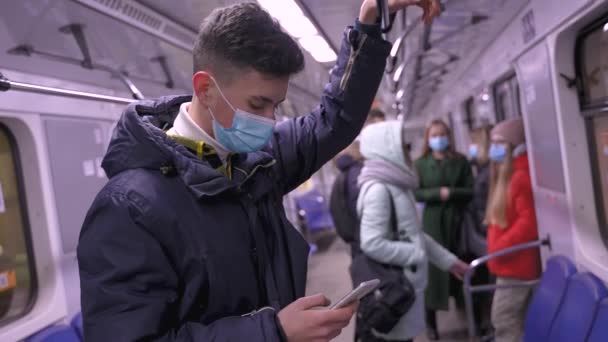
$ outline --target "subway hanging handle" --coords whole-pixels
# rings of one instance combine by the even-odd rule
[[[379,23],[380,21],[381,33],[388,33],[392,28],[396,13],[390,13],[388,4],[388,0],[377,0],[378,18]]]
[[[372,10],[374,2],[374,0],[365,0],[361,11],[360,19],[364,23],[370,24],[374,22],[374,16],[376,22],[380,25],[382,33],[388,33],[391,29],[395,20],[396,12],[407,7],[412,5],[420,7],[423,11],[422,20],[427,24],[431,24],[434,18],[440,14],[442,7],[439,0],[375,0],[375,9],[370,13],[365,10]]]

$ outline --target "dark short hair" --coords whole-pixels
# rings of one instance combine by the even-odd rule
[[[368,115],[368,118],[371,119],[380,119],[384,120],[386,119],[386,115],[385,114],[382,110],[376,108],[372,108],[374,109],[371,109]]]
[[[273,77],[283,77],[295,74],[303,70],[304,66],[304,56],[299,46],[293,38],[283,31],[278,21],[274,20],[259,4],[252,2],[246,2],[227,7],[216,9],[202,22],[193,50],[193,60],[194,72],[205,70],[215,71],[223,76],[231,71],[230,69],[246,69],[251,68],[263,74]]]

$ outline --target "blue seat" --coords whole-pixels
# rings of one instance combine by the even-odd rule
[[[603,342],[608,341],[608,297],[600,303],[598,308],[596,312],[596,316],[587,342]]]
[[[47,328],[33,335],[26,339],[26,342],[80,342],[80,338],[72,327],[64,325],[56,325]]]
[[[561,256],[555,256],[548,259],[545,271],[535,291],[527,311],[524,338],[524,342],[529,342],[546,341],[551,329],[552,323],[557,314],[564,295],[566,291],[569,279],[577,272],[576,267],[567,257]]]
[[[81,311],[72,318],[71,323],[72,328],[76,331],[77,334],[81,341],[84,341],[83,324],[83,320]]]
[[[301,213],[306,224],[308,231],[315,232],[331,229],[334,225],[328,205],[325,201],[321,193],[316,187],[304,193],[294,197],[294,199],[296,206]]]
[[[608,295],[608,290],[604,284],[597,277],[590,273],[585,272],[576,274],[571,277],[565,294],[557,315],[552,325],[548,340],[554,342],[564,342],[585,341],[588,335],[595,316],[596,308],[599,304],[599,301]]]

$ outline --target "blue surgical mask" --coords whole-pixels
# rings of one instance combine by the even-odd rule
[[[478,157],[478,145],[473,144],[469,146],[469,157],[472,159],[474,159]]]
[[[246,153],[258,151],[267,144],[271,137],[275,126],[275,120],[270,119],[235,108],[226,98],[214,79],[213,80],[217,87],[220,94],[224,100],[235,113],[231,128],[225,128],[220,125],[216,119],[210,108],[209,110],[213,118],[213,127],[215,136],[219,143],[229,150],[236,153]]]
[[[436,137],[431,137],[429,140],[429,147],[434,151],[444,151],[449,145],[449,141],[447,136],[438,136]]]
[[[492,161],[501,163],[506,158],[507,154],[507,146],[504,144],[497,144],[493,143],[490,148],[489,153],[489,157]]]

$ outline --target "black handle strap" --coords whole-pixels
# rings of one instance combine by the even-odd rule
[[[377,0],[378,18],[382,33],[388,33],[392,28],[396,15],[395,13],[390,13],[387,0]]]

